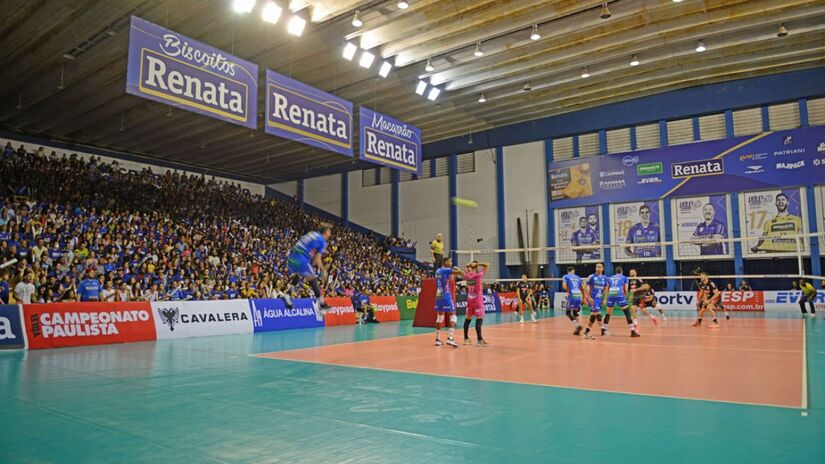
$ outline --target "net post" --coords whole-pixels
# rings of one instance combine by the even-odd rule
[[[797,255],[798,273],[800,277],[805,275],[804,269],[804,265],[802,253],[802,238],[798,236],[795,237],[795,242]]]

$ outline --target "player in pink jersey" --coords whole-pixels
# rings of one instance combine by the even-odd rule
[[[483,291],[483,281],[484,275],[489,267],[489,263],[480,263],[473,261],[466,266],[464,277],[467,284],[467,307],[464,325],[464,345],[472,344],[469,337],[469,328],[471,324],[471,320],[475,315],[476,321],[475,327],[477,336],[477,346],[482,347],[489,345],[482,337],[482,327],[484,314]]]

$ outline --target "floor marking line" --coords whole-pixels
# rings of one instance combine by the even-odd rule
[[[802,403],[801,407],[804,411],[808,409],[808,389],[807,368],[808,370],[807,361],[807,353],[806,332],[807,320],[804,320],[802,326],[802,395]]]

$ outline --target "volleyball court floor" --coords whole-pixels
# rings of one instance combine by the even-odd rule
[[[670,314],[670,320],[656,327],[642,320],[642,338],[630,339],[621,317],[612,320],[610,337],[587,341],[572,336],[570,322],[547,311],[537,324],[512,322],[512,314],[490,316],[484,332],[492,346],[434,347],[432,329],[415,329],[407,322],[39,351],[0,353],[0,390],[5,428],[0,434],[0,462],[313,462],[439,463],[472,462],[704,462],[819,462],[825,453],[825,319],[801,321],[798,315],[734,315],[717,330],[689,328],[691,314]]]

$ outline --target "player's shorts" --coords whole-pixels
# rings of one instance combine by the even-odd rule
[[[518,298],[520,302],[526,302],[530,299],[528,299],[529,293],[524,293],[520,291],[518,293]]]
[[[466,317],[471,317],[484,318],[484,305],[482,300],[477,298],[473,298],[467,300],[467,308]]]
[[[602,304],[602,300],[597,298],[593,298],[593,303],[590,309],[592,314],[593,313],[600,313],[601,311]]]
[[[567,305],[567,309],[569,310],[573,310],[577,311],[581,309],[582,303],[582,302],[581,298],[568,297]]]
[[[444,296],[440,298],[437,298],[435,306],[435,312],[455,313],[455,307],[452,300],[452,296]]]
[[[626,300],[625,296],[612,295],[608,296],[607,303],[607,307],[610,308],[620,307],[621,308],[628,306],[627,300]]]
[[[316,277],[316,273],[311,264],[310,261],[300,256],[290,255],[288,258],[288,269],[290,273],[294,274],[298,274],[304,277]]]

